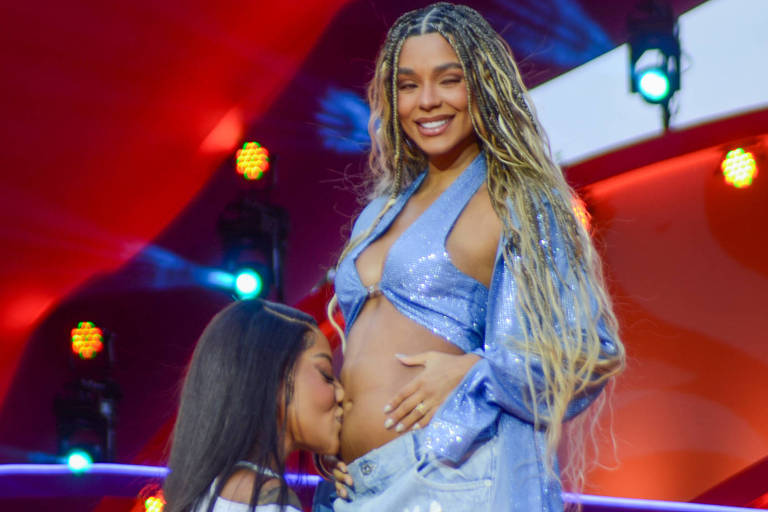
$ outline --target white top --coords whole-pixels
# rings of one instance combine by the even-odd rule
[[[213,508],[213,512],[250,512],[249,504],[231,501],[221,497],[218,497]],[[279,504],[270,503],[255,506],[254,510],[257,512],[302,512],[302,510],[291,505],[287,505],[282,509]],[[206,512],[209,501],[207,497],[192,508],[193,512]]]
[[[297,497],[293,492],[289,490],[288,499],[289,503],[282,507],[276,501],[277,497],[277,493],[273,493],[265,499],[261,496],[259,501],[267,501],[253,507],[255,512],[302,512]],[[232,501],[219,496],[217,496],[212,512],[250,512],[250,504]],[[213,493],[218,483],[218,477],[212,483],[208,491],[204,497],[193,506],[192,512],[207,512],[210,501],[214,497]],[[252,463],[245,461],[236,463],[236,467],[241,467],[246,468],[273,478],[281,478],[270,469],[260,467]]]

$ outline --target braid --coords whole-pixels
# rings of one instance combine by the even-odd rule
[[[404,41],[404,37],[398,41],[393,53],[391,68],[392,70],[390,84],[391,90],[390,97],[393,134],[394,134],[394,163],[395,175],[391,193],[394,197],[402,190],[402,178],[403,154],[402,156],[403,135],[398,112],[398,102],[397,75],[396,69]]]
[[[370,227],[346,246],[340,259],[370,234],[400,193],[427,165],[427,157],[403,132],[398,113],[397,69],[403,44],[408,37],[438,33],[452,46],[464,72],[470,118],[487,164],[486,183],[493,209],[502,221],[505,241],[502,258],[518,284],[517,321],[526,326],[523,340],[502,340],[525,358],[539,360],[546,388],[537,390],[528,364],[528,386],[532,400],[531,407],[536,427],[545,430],[547,438],[547,467],[554,474],[554,459],[568,405],[574,396],[620,372],[624,363],[624,354],[612,305],[604,286],[599,258],[586,231],[576,219],[571,204],[574,194],[551,155],[548,143],[527,96],[527,92],[509,46],[477,11],[466,6],[441,2],[403,14],[390,29],[377,59],[375,74],[368,88],[368,97],[371,108],[369,127],[372,142],[369,157],[371,172],[371,196],[389,195],[389,199]],[[571,330],[565,316],[565,309],[559,290],[566,277],[573,285],[576,323]],[[618,354],[604,354],[595,323],[581,321],[601,317],[617,348]],[[561,236],[568,276],[560,275],[550,241],[555,236]],[[583,481],[584,467],[576,467],[573,471],[576,483]]]

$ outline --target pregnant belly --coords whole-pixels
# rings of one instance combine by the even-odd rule
[[[344,417],[341,435],[341,459],[349,462],[394,439],[400,435],[394,428],[387,429],[383,426],[386,419],[384,407],[406,383],[418,375],[422,367],[406,367],[396,359],[395,354],[414,354],[427,351],[437,351],[462,355],[462,350],[399,313],[389,301],[380,296],[368,300],[348,335],[347,348],[341,372],[341,380],[345,390]]]

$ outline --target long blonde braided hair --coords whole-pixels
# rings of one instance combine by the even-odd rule
[[[540,363],[546,385],[544,389],[536,389],[529,366],[528,381],[535,426],[546,430],[549,471],[553,471],[555,455],[568,405],[575,396],[602,384],[623,370],[625,356],[611,302],[604,285],[599,257],[586,230],[574,215],[571,200],[575,196],[551,155],[548,143],[527,98],[527,92],[508,45],[478,12],[468,7],[440,2],[402,15],[390,29],[376,62],[375,75],[368,88],[368,98],[371,109],[369,131],[372,143],[369,158],[372,197],[386,195],[390,198],[369,228],[346,245],[339,262],[373,230],[399,194],[427,165],[427,157],[403,133],[397,113],[397,69],[403,42],[410,36],[439,33],[451,44],[465,73],[471,119],[487,164],[486,182],[494,211],[502,221],[506,243],[503,256],[516,281],[518,292],[518,321],[525,326],[524,339],[502,340],[508,347]],[[569,275],[559,275],[550,241],[555,234],[551,226],[558,226]],[[558,286],[566,280],[575,297],[575,318],[568,322]],[[616,349],[608,353],[603,348],[594,318],[602,318]],[[568,474],[578,488],[584,479],[584,463],[576,458]],[[335,295],[328,307],[330,320],[337,304]]]

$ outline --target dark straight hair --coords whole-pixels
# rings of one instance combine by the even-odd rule
[[[208,492],[213,480],[219,479],[208,509],[212,510],[216,498],[239,461],[245,460],[284,475],[283,450],[284,427],[278,425],[278,400],[282,397],[285,412],[292,393],[293,370],[300,354],[308,345],[315,322],[310,316],[286,306],[259,300],[248,300],[231,304],[216,315],[206,327],[196,346],[184,380],[178,414],[173,432],[169,463],[170,473],[163,486],[167,512],[187,512]],[[256,505],[262,485],[271,477],[257,473],[251,499],[251,510]],[[288,497],[287,484],[281,478],[279,501],[284,507]]]

